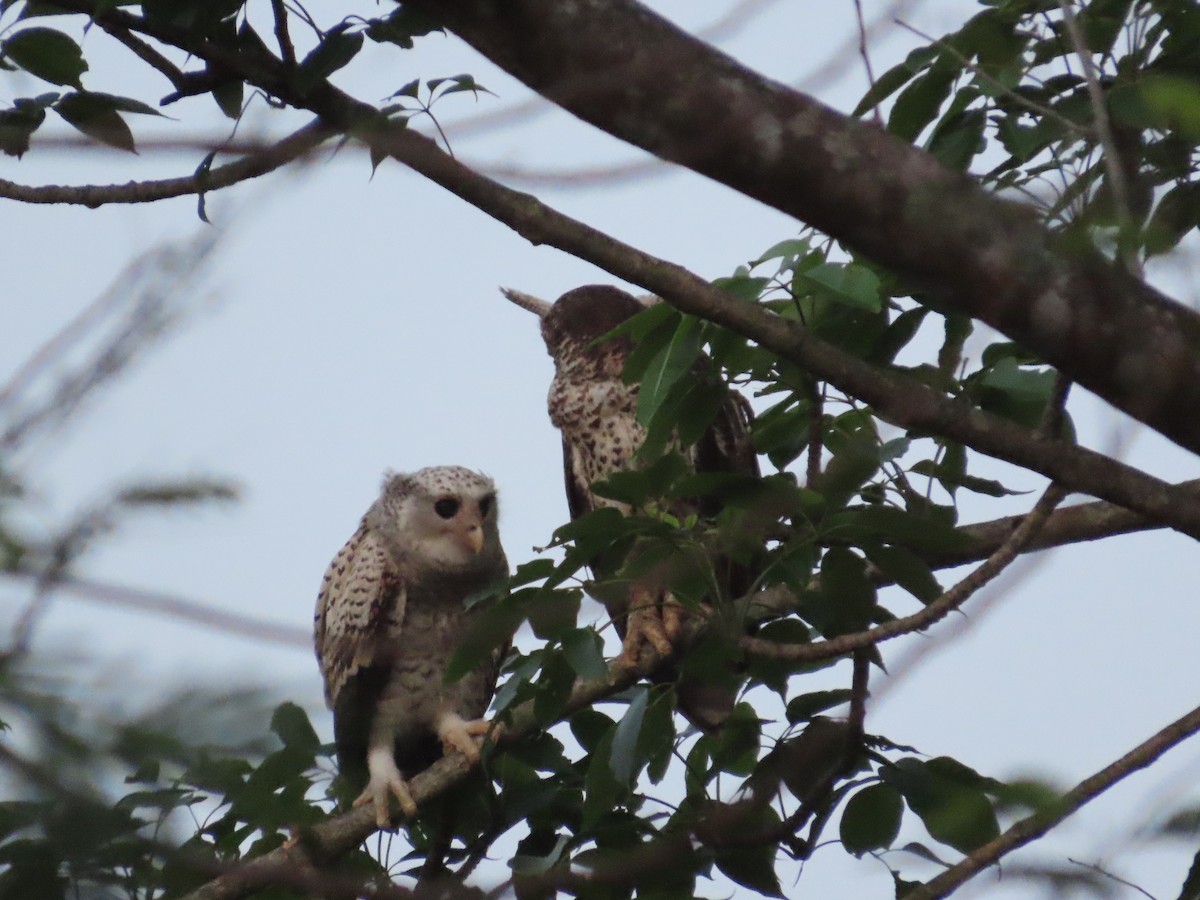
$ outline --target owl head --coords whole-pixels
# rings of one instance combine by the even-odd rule
[[[398,561],[410,566],[445,572],[470,572],[494,567],[496,559],[503,556],[498,533],[498,510],[495,485],[490,477],[460,466],[441,466],[425,468],[410,474],[387,473],[384,478],[380,497],[368,515],[368,524],[378,532]]]
[[[505,296],[513,302],[538,315],[545,344],[560,373],[571,373],[577,370],[585,370],[590,375],[600,368],[606,375],[619,376],[624,362],[632,348],[632,342],[628,335],[620,335],[605,341],[599,340],[637,313],[646,309],[649,304],[615,287],[607,285],[587,285],[569,291],[550,304],[516,291],[504,290]]]

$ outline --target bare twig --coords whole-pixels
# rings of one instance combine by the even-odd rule
[[[9,420],[0,433],[0,448],[12,450],[36,429],[62,421],[99,387],[120,374],[149,341],[162,335],[180,316],[186,297],[186,289],[192,285],[216,243],[216,235],[206,233],[186,243],[159,246],[147,252],[126,267],[106,292],[121,299],[94,304],[92,311],[113,311],[111,333],[104,336],[85,359],[59,378],[44,398],[36,398],[27,409],[8,413]],[[7,406],[12,408],[17,396],[6,391]],[[40,359],[33,364],[33,372],[45,368],[44,360]],[[82,335],[68,332],[68,340],[78,343]],[[51,353],[61,350],[63,346],[51,341]],[[20,383],[27,383],[28,374],[22,374]]]
[[[279,45],[282,59],[287,66],[294,67],[296,63],[296,57],[294,47],[288,29],[287,12],[284,0],[271,0],[273,10],[275,35]]]
[[[870,57],[867,41],[867,30],[864,18],[861,0],[854,0],[855,13],[858,32],[858,51],[863,62],[870,90],[874,90],[876,82]],[[883,127],[883,120],[877,104],[873,109],[873,116],[875,123]]]
[[[311,648],[312,638],[310,631],[284,624],[224,610],[198,601],[161,592],[73,576],[64,576],[53,581],[53,588],[67,593],[82,601],[169,617],[227,633],[265,642],[306,649]],[[14,580],[39,582],[40,575],[24,572],[6,573],[2,577]]]
[[[933,900],[947,896],[959,886],[1012,851],[1038,838],[1079,809],[1131,774],[1152,764],[1165,753],[1200,730],[1200,706],[1166,727],[1111,764],[1079,783],[1050,808],[1035,813],[1019,821],[1002,834],[925,884],[912,889],[905,895],[908,900]]]

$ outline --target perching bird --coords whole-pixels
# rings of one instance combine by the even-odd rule
[[[633,346],[629,335],[599,340],[647,306],[615,286],[589,285],[566,292],[553,305],[516,291],[503,290],[507,298],[540,317],[542,336],[556,367],[548,398],[549,417],[562,433],[567,502],[573,519],[606,505],[630,512],[624,504],[594,494],[591,485],[621,471],[637,467],[636,455],[647,434],[636,418],[638,385],[625,383],[621,374]],[[743,396],[727,388],[716,416],[700,440],[683,451],[696,473],[723,472],[758,477],[759,469],[750,434],[753,413]],[[680,608],[659,585],[633,583],[623,603],[610,610],[623,641],[622,660],[636,661],[642,644],[648,642],[660,653],[668,652],[679,627]],[[695,725],[708,730],[718,727],[732,711],[735,691],[719,677],[713,679],[685,678],[676,686],[680,708]],[[727,599],[739,597],[750,587],[750,580],[737,565],[718,559],[712,568],[725,583],[719,586]],[[693,511],[711,520],[720,510],[710,501],[693,504],[680,501],[672,511],[681,520]],[[712,364],[704,356],[697,362],[699,376]]]
[[[493,695],[504,647],[452,685],[444,683],[443,674],[465,630],[480,613],[478,605],[468,610],[463,600],[506,577],[509,568],[498,535],[496,490],[492,479],[462,467],[444,466],[385,476],[380,495],[364,516],[358,529],[329,565],[318,598],[315,619],[315,648],[324,681],[326,702],[333,711],[339,770],[351,785],[366,784],[354,805],[373,804],[380,827],[388,825],[392,795],[410,817],[417,809],[404,780],[436,761],[443,749],[479,758],[478,738],[489,730],[482,717]]]

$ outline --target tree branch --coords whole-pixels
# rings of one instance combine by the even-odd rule
[[[1095,252],[1065,252],[1029,209],[988,194],[966,175],[945,169],[931,156],[873,126],[852,119],[744,67],[631,0],[565,4],[551,0],[412,0],[412,5],[436,17],[493,62],[572,113],[619,138],[711,178],[804,221],[924,289],[951,308],[987,322],[1111,403],[1190,450],[1200,448],[1200,315],[1171,300]]]
[[[950,894],[953,890],[1008,853],[1038,838],[1086,804],[1135,771],[1148,767],[1169,750],[1200,730],[1200,706],[1174,722],[1108,766],[1081,782],[1066,794],[1052,808],[1035,813],[1019,821],[1002,834],[935,878],[905,894],[906,900],[937,900]]]
[[[0,179],[0,197],[33,204],[58,204],[81,205],[93,208],[112,203],[128,204],[143,203],[218,190],[271,172],[309,153],[335,133],[319,121],[314,121],[270,146],[230,163],[185,177],[122,184],[66,186],[55,185],[29,186]]]
[[[183,900],[235,900],[265,886],[290,883],[289,874],[296,866],[321,865],[347,853],[377,830],[373,809],[364,806],[336,816],[304,830],[297,841],[229,870],[186,896]],[[578,681],[555,720],[560,721],[574,712],[628,687],[654,670],[663,660],[652,653],[643,653],[637,666],[610,665],[606,678],[586,682]],[[465,757],[456,753],[444,758],[408,782],[412,798],[420,806],[463,779],[472,767]],[[500,738],[500,744],[507,744],[551,725],[535,717],[533,700],[513,710],[508,726]]]
[[[382,119],[373,107],[353,99],[325,81],[303,93],[291,88],[280,61],[267,52],[244,49],[239,53],[198,39],[187,29],[141,19],[119,8],[106,10],[101,16],[197,55],[298,107],[317,113],[329,127],[352,134],[370,144],[374,152],[392,156],[518,232],[535,244],[548,243],[655,293],[680,310],[706,319],[752,339],[872,406],[876,414],[899,427],[944,435],[982,452],[1041,473],[1070,490],[1092,494],[1138,512],[1194,537],[1200,537],[1200,506],[1167,483],[1097,453],[1042,436],[944,396],[912,379],[871,365],[812,336],[801,327],[758,304],[742,303],[685,269],[639,251],[550,208],[529,195],[505,187],[474,172],[439,150],[431,140]],[[63,0],[63,5],[94,14],[95,0]],[[1156,349],[1154,359],[1169,365],[1171,349],[1164,343]],[[1187,329],[1175,323],[1174,338]],[[1200,422],[1190,411],[1184,418]],[[1114,368],[1111,355],[1105,368]],[[1157,363],[1146,362],[1147,372]]]

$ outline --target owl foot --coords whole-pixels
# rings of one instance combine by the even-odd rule
[[[468,721],[453,713],[443,713],[437,722],[436,731],[446,753],[457,751],[463,754],[472,764],[480,759],[480,744],[491,729],[493,723],[481,718]]]
[[[630,591],[625,633],[622,650],[617,662],[618,666],[633,667],[638,664],[643,645],[648,645],[659,657],[670,655],[673,649],[672,641],[679,633],[682,626],[683,607],[668,593],[661,609],[653,592],[634,586]]]
[[[375,811],[376,823],[379,828],[387,828],[391,821],[390,798],[395,797],[406,817],[414,817],[417,811],[417,806],[401,774],[395,764],[391,747],[379,747],[370,749],[368,756],[368,764],[370,775],[367,787],[354,802],[355,807],[372,804]]]

